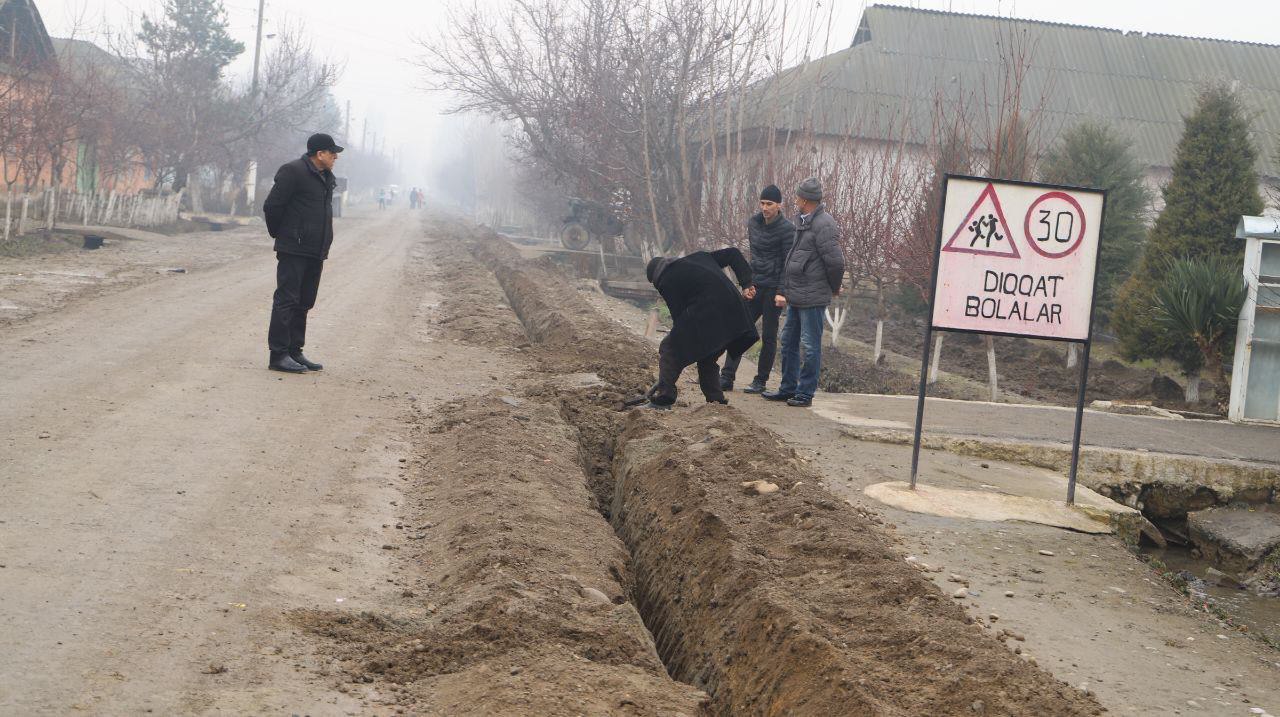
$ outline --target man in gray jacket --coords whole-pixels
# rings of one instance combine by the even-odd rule
[[[845,265],[838,239],[840,230],[835,221],[822,207],[822,186],[815,177],[803,181],[796,190],[799,215],[796,221],[796,238],[784,266],[782,283],[775,300],[778,307],[787,307],[786,321],[781,337],[782,380],[778,391],[763,393],[767,400],[782,401],[793,407],[809,407],[816,391],[821,363],[821,343],[824,326],[824,310],[840,292]]]

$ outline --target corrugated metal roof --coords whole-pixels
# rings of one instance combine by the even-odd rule
[[[1087,118],[1106,120],[1133,139],[1135,155],[1149,166],[1169,167],[1183,127],[1182,117],[1193,109],[1198,88],[1211,81],[1236,82],[1251,114],[1259,153],[1259,171],[1270,177],[1280,176],[1275,144],[1280,135],[1280,46],[1131,32],[1065,24],[877,5],[865,10],[858,37],[867,41],[786,71],[755,86],[745,99],[749,128],[812,129],[820,134],[845,134],[856,126],[858,134],[875,139],[900,139],[875,131],[895,123],[883,121],[886,114],[898,116],[909,110],[908,141],[924,141],[930,132],[932,103],[939,93],[953,101],[968,93],[989,97],[987,112],[993,111],[1003,64],[1002,53],[1012,46],[1027,49],[1030,59],[1022,104],[1031,110],[1044,95],[1042,130],[1050,139],[1065,128]]]

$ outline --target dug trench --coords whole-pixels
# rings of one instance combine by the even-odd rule
[[[731,407],[679,405],[673,412],[619,411],[620,402],[652,381],[653,348],[594,310],[549,266],[521,260],[509,246],[485,230],[463,241],[433,255],[449,300],[438,308],[443,335],[500,350],[524,371],[510,389],[456,402],[418,419],[403,540],[393,546],[410,574],[400,603],[375,612],[311,611],[294,616],[336,659],[339,685],[391,710],[430,714],[879,715],[956,714],[1099,714],[1099,704],[1015,653],[1018,636],[977,625],[898,551],[892,531],[875,516],[836,499],[795,452]],[[748,491],[742,484],[759,480],[770,485]],[[470,311],[466,323],[450,318],[456,311]]]

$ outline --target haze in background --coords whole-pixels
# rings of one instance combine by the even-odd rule
[[[364,120],[368,120],[371,144],[374,133],[399,159],[404,183],[428,186],[435,170],[468,150],[463,140],[465,121],[440,116],[449,103],[445,95],[423,92],[424,78],[411,61],[421,53],[415,39],[434,41],[453,3],[437,0],[267,0],[265,34],[271,34],[287,24],[301,22],[317,48],[346,67],[335,93],[341,105],[352,101],[351,144],[360,144]],[[906,0],[891,4],[930,9],[1006,16],[1137,31],[1280,44],[1280,3],[1273,0],[1165,0],[1161,2],[1118,0]],[[160,0],[35,0],[51,35],[62,38],[78,30],[78,37],[99,41],[103,27],[122,27],[145,12],[157,14]],[[780,0],[793,22],[829,26],[829,33],[816,33],[819,55],[824,41],[831,52],[848,46],[867,1],[849,0]],[[247,78],[250,73],[257,14],[257,0],[224,0],[234,36],[246,44],[246,52],[233,67],[235,72]],[[494,10],[505,6],[504,0],[458,0]],[[789,63],[803,59],[799,50]],[[272,40],[264,39],[264,54]]]

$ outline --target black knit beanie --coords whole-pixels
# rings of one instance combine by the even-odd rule
[[[782,202],[782,197],[780,189],[775,185],[771,184],[763,189],[760,195],[760,200],[765,200],[780,203]]]

